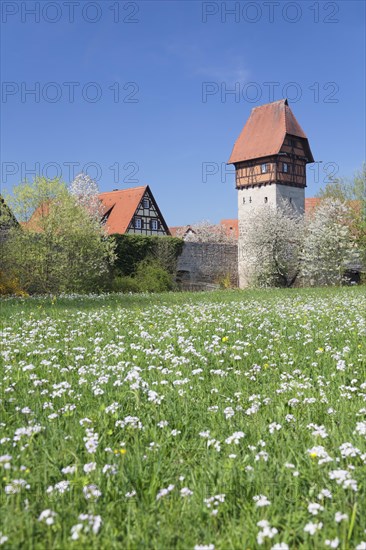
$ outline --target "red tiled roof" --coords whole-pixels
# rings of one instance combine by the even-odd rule
[[[229,236],[234,235],[237,239],[239,235],[238,219],[224,219],[220,221],[220,225],[224,226],[226,230],[227,235]]]
[[[181,238],[185,236],[189,231],[194,233],[194,231],[191,226],[192,225],[186,225],[184,226],[177,226],[169,227],[169,229],[171,236],[176,237],[178,237],[177,236]]]
[[[286,134],[289,134],[306,140],[308,160],[310,162],[314,161],[306,136],[291,110],[286,99],[283,99],[278,101],[253,108],[247,121],[234,146],[228,163],[231,164],[243,161],[271,156],[279,153],[283,144]]]
[[[311,213],[314,209],[318,207],[323,199],[322,197],[308,197],[310,198],[305,198],[305,213]],[[345,202],[349,208],[355,212],[359,212],[361,207],[361,201],[357,200],[349,200]]]
[[[310,198],[305,198],[305,212],[308,213],[315,209],[320,204],[321,198],[317,197],[308,197]]]
[[[107,233],[110,234],[118,233],[122,234],[126,232],[129,224],[145,193],[147,189],[147,185],[138,187],[101,193],[98,196],[102,203],[104,215],[110,212],[107,219],[106,226]]]

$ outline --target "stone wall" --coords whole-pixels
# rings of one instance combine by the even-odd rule
[[[231,285],[238,286],[238,248],[236,244],[203,243],[193,242],[185,242],[181,256],[178,258],[177,273],[177,281],[183,288],[187,289],[198,290],[218,288],[223,279],[230,279]]]

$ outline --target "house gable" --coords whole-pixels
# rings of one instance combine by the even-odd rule
[[[149,186],[143,186],[122,190],[117,190],[99,195],[102,204],[103,212],[103,218],[108,234],[125,234],[156,235],[158,236],[171,235],[168,228]]]
[[[170,235],[170,232],[152,193],[148,185],[135,211],[133,216],[130,221],[126,233],[131,234],[150,235],[163,236]]]

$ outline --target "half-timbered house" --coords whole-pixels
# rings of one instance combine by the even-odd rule
[[[102,205],[103,220],[108,234],[133,234],[155,236],[171,235],[169,229],[153,195],[148,185],[138,187],[101,193],[98,195]]]

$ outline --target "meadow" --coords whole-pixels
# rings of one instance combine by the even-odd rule
[[[332,548],[366,550],[366,288],[302,290],[225,291],[212,293],[12,299],[2,301],[0,457],[1,478],[0,541],[4,548],[47,549],[93,549],[272,550]]]

